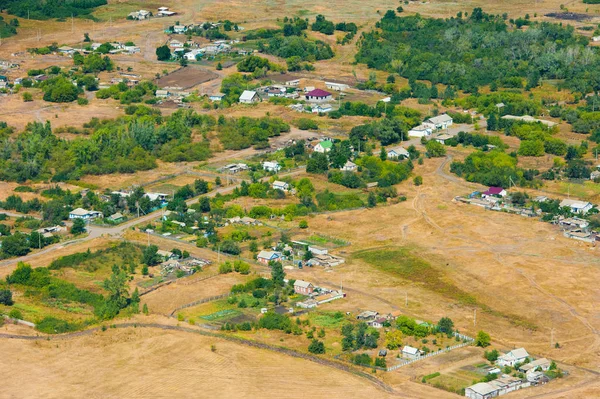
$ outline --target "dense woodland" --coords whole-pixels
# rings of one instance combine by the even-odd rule
[[[370,67],[397,73],[411,80],[421,79],[455,86],[462,90],[475,93],[480,86],[491,85],[502,87],[522,87],[525,80],[528,87],[536,87],[541,79],[560,79],[565,87],[577,92],[585,93],[600,89],[600,76],[596,72],[600,64],[600,57],[597,52],[587,46],[589,39],[576,34],[573,26],[542,22],[528,22],[526,30],[518,29],[502,16],[487,14],[477,7],[470,15],[461,13],[454,17],[446,19],[430,19],[418,15],[402,17],[389,10],[377,25],[377,29],[363,34],[356,60]]]

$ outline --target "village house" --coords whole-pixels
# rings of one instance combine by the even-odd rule
[[[245,90],[240,97],[239,100],[240,103],[244,103],[248,104],[255,103],[259,101],[260,101],[260,97],[258,95],[256,91],[253,91]]]
[[[594,207],[592,204],[588,202],[581,201],[569,199],[565,199],[560,202],[560,207],[568,207],[572,213],[581,214],[585,214]]]
[[[402,356],[409,359],[415,359],[419,358],[422,354],[422,352],[418,349],[407,345],[403,347],[402,352]]]
[[[351,161],[349,159],[340,169],[340,170],[349,172],[353,172],[357,170],[357,165]]]
[[[274,181],[272,185],[273,190],[274,189],[278,189],[283,191],[287,191],[290,189],[290,185],[288,183],[281,181]]]
[[[453,124],[453,120],[450,116],[446,114],[442,114],[428,119],[425,123],[426,124],[431,125],[429,126],[436,130],[446,129]]]
[[[172,39],[169,43],[169,47],[174,48],[183,48],[184,46],[184,45],[181,41],[174,39]]]
[[[328,253],[328,249],[325,248],[312,245],[309,245],[308,250],[309,251],[314,255],[327,255]]]
[[[87,210],[82,208],[78,208],[73,210],[69,213],[69,219],[77,219],[90,220],[98,218],[103,218],[103,214],[100,212],[92,210]]]
[[[152,13],[146,10],[141,10],[132,12],[128,15],[128,19],[139,20],[144,20],[150,18],[152,15]]]
[[[350,86],[346,84],[342,83],[330,82],[325,82],[325,84],[326,88],[335,91],[341,91],[349,89]]]
[[[559,216],[558,222],[559,226],[569,229],[584,229],[588,227],[589,226],[589,222],[587,220],[575,217],[569,218],[565,218],[561,216],[560,218]]]
[[[519,371],[526,373],[537,371],[538,371],[538,367],[540,371],[548,371],[551,365],[551,361],[546,358],[541,358],[536,360],[535,360],[525,364],[523,364],[519,367]]]
[[[124,216],[119,212],[118,212],[114,214],[110,216],[109,216],[108,220],[112,222],[117,223],[123,220],[124,218]]]
[[[333,144],[333,142],[329,140],[324,140],[319,142],[319,143],[315,145],[314,150],[315,152],[324,153],[331,151]]]
[[[259,263],[267,264],[271,261],[279,261],[282,257],[281,253],[274,251],[267,251],[263,250],[257,255],[257,259]]]
[[[278,172],[281,168],[281,167],[277,161],[264,161],[262,164],[262,166],[265,171],[272,172]]]
[[[516,363],[523,363],[529,356],[528,352],[523,348],[519,348],[511,351],[499,357],[497,361],[498,366],[502,367],[507,366],[513,367]]]
[[[447,141],[453,138],[453,135],[443,134],[434,138],[434,140],[440,143],[445,145]]]
[[[172,252],[164,250],[160,250],[160,248],[157,252],[157,256],[158,255],[164,259],[164,261],[167,261],[171,259],[175,259],[177,256],[172,253]]]
[[[221,172],[224,172],[234,174],[238,173],[242,171],[247,170],[249,169],[248,165],[243,163],[236,163],[232,164],[228,164],[218,170]]]
[[[329,254],[324,255],[315,255],[306,263],[310,266],[333,267],[344,263],[345,261],[343,258]]]
[[[485,382],[481,382],[468,387],[465,390],[465,396],[471,399],[488,399],[493,398],[498,396],[498,388],[497,388],[489,383]]]
[[[297,294],[306,295],[312,294],[314,290],[314,287],[312,283],[301,280],[296,280],[294,283],[294,290]]]
[[[310,91],[305,95],[305,97],[306,101],[313,102],[324,102],[331,101],[332,99],[332,95],[331,93],[321,89],[315,89]]]
[[[316,300],[312,298],[308,298],[303,301],[295,303],[298,307],[306,309],[314,308],[318,306],[318,304]]]
[[[168,90],[161,89],[157,89],[155,93],[155,97],[160,98],[167,98],[171,95],[170,94]]]
[[[501,187],[489,187],[486,191],[482,193],[482,198],[499,197],[505,197],[507,194],[506,190],[505,190]]]
[[[408,136],[411,137],[425,137],[429,136],[433,133],[433,129],[430,127],[423,124],[420,125],[412,128],[408,131]]]
[[[364,311],[359,314],[356,317],[357,320],[366,321],[374,320],[378,315],[379,313],[375,311]]]
[[[410,153],[404,148],[400,146],[387,150],[387,158],[390,159],[396,159],[400,160],[403,159],[407,159],[410,157]]]
[[[167,17],[172,16],[177,14],[176,12],[172,11],[170,11],[168,7],[159,7],[158,9],[157,16],[162,17]]]
[[[174,25],[173,28],[173,33],[178,34],[184,34],[187,32],[188,28],[186,25]]]
[[[384,317],[379,317],[366,324],[374,328],[382,328],[387,321],[388,320]]]
[[[318,104],[312,107],[311,108],[311,112],[314,113],[327,113],[332,111],[333,109],[331,105],[327,104]]]
[[[68,46],[63,46],[58,48],[58,52],[64,54],[68,55],[72,55],[75,51],[74,49]]]
[[[167,202],[168,198],[168,194],[162,193],[157,193],[149,192],[144,195],[147,197],[152,201],[156,201],[157,200],[161,202]]]

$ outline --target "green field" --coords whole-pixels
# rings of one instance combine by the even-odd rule
[[[309,313],[308,318],[310,320],[311,324],[319,327],[332,328],[338,328],[347,323],[348,321],[343,313],[339,312],[327,312],[315,311]]]

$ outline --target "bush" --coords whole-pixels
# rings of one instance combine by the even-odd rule
[[[483,331],[479,331],[476,338],[475,342],[476,346],[482,347],[486,347],[490,345],[491,341],[491,336]]]
[[[219,267],[219,274],[224,274],[231,273],[233,270],[232,266],[230,262],[223,262]]]
[[[278,314],[274,312],[270,311],[263,315],[260,319],[258,324],[259,328],[263,328],[271,330],[280,330],[284,331],[291,328],[291,320],[287,316]]]
[[[12,292],[8,289],[0,289],[0,304],[11,306],[13,303],[12,296]]]
[[[308,348],[308,352],[315,354],[321,354],[325,353],[325,346],[323,342],[315,339],[313,339]]]
[[[499,355],[499,353],[496,349],[492,349],[494,350],[484,352],[484,358],[489,361],[493,363],[494,362],[498,359]]]
[[[308,222],[305,220],[301,220],[299,223],[299,228],[304,229],[308,228]]]
[[[82,98],[78,98],[77,101],[78,105],[84,106],[82,105],[88,105],[89,102],[87,98],[80,97]]]
[[[63,320],[52,317],[46,317],[36,325],[36,329],[42,333],[51,334],[57,334],[69,332],[77,330],[77,325],[68,322]]]
[[[23,318],[22,313],[17,309],[12,309],[9,313],[9,317],[13,319],[19,319],[19,320]]]
[[[422,185],[423,182],[423,178],[420,176],[416,176],[413,180],[413,182],[415,186],[418,186]]]
[[[28,92],[24,92],[22,96],[24,102],[29,102],[33,101],[33,99],[32,94]]]
[[[307,118],[301,118],[296,121],[296,123],[297,127],[301,130],[316,130],[318,129],[318,125],[314,120]]]

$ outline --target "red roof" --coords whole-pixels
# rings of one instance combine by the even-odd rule
[[[491,187],[483,194],[490,195],[499,195],[504,189],[501,187]]]
[[[324,97],[331,96],[331,93],[321,89],[316,89],[307,93],[306,96],[315,97]]]

